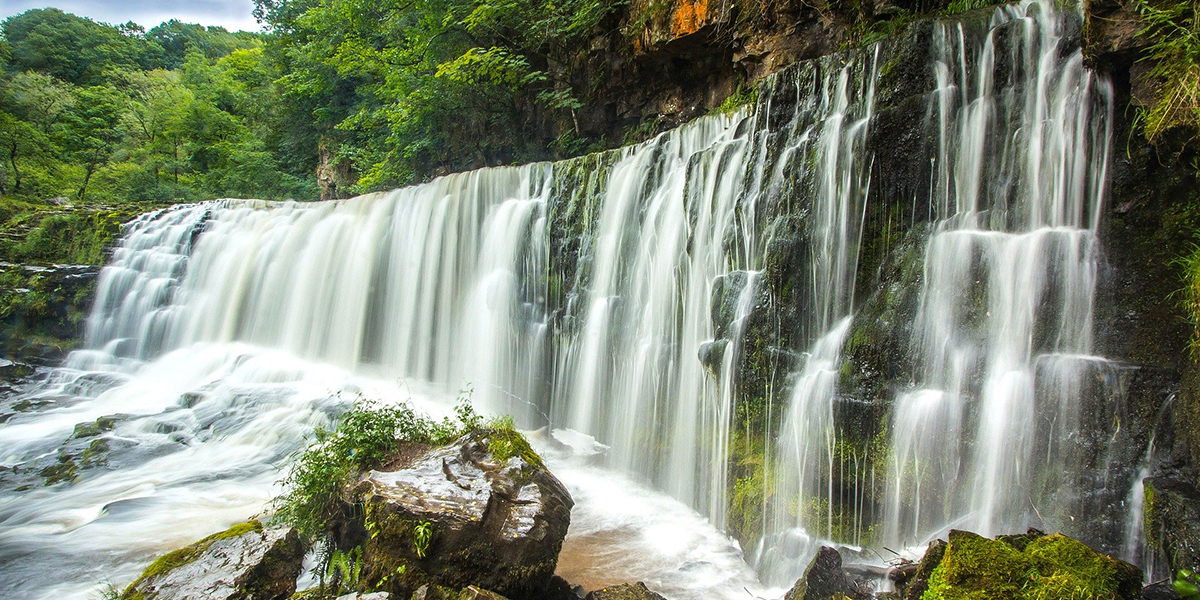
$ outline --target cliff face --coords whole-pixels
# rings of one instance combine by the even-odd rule
[[[794,0],[767,2],[756,0],[633,0],[616,12],[603,28],[607,33],[594,37],[587,47],[551,62],[550,69],[567,75],[576,90],[585,90],[583,105],[572,122],[547,123],[546,139],[553,139],[572,127],[583,137],[600,140],[607,148],[640,141],[720,107],[728,98],[797,61],[812,59],[885,36],[917,18],[971,7],[941,0],[855,2],[844,0],[813,4]],[[987,0],[974,5],[987,6]]]

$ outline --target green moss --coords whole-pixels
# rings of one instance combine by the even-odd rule
[[[116,422],[115,418],[109,417],[101,417],[90,423],[82,423],[75,426],[72,438],[78,439],[95,436],[112,430]]]
[[[48,486],[63,482],[73,482],[78,476],[79,468],[73,457],[64,451],[60,451],[58,458],[58,463],[44,468],[38,474],[45,479],[44,485]]]
[[[1026,547],[1025,554],[1042,559],[1053,565],[1053,573],[1036,575],[1034,585],[1027,592],[1026,597],[1040,599],[1065,598],[1093,598],[1097,599],[1135,597],[1141,590],[1141,574],[1132,566],[1096,552],[1078,540],[1059,534],[1037,538]]]
[[[1159,508],[1156,493],[1153,485],[1143,479],[1144,492],[1143,490],[1143,509],[1142,520],[1145,532],[1147,546],[1151,548],[1156,548],[1161,547],[1162,539],[1160,525],[1162,521],[1158,518]]]
[[[514,457],[519,457],[528,465],[539,468],[544,466],[541,458],[532,448],[523,434],[516,430],[511,416],[506,416],[491,421],[485,434],[489,450],[498,461],[505,462]]]
[[[922,600],[1053,600],[1057,599],[1112,600],[1135,597],[1140,589],[1141,575],[1134,567],[1093,551],[1081,542],[1059,534],[1044,536],[1014,536],[1010,541],[1027,544],[1023,551],[1005,541],[988,539],[968,532],[952,531],[945,557],[932,574],[928,588],[922,596]]]
[[[727,513],[727,529],[741,544],[743,548],[750,548],[756,545],[763,529],[763,510],[770,491],[770,482],[765,477],[766,458],[764,454],[761,436],[748,434],[743,430],[734,430],[729,449],[730,480],[735,483],[730,488]]]
[[[710,112],[710,114],[716,114],[731,115],[745,107],[751,107],[757,104],[760,91],[758,86],[752,86],[748,87],[739,87],[738,90],[729,96],[717,107]]]
[[[258,532],[263,530],[262,523],[256,520],[252,520],[237,524],[224,531],[206,537],[186,547],[168,553],[158,558],[145,569],[140,576],[125,589],[121,596],[121,600],[139,600],[144,594],[134,589],[147,580],[190,563],[195,560],[216,541],[240,536],[252,532]]]
[[[97,465],[106,461],[105,457],[110,449],[108,442],[103,439],[98,439],[92,441],[80,456],[81,462],[81,466],[85,468]]]

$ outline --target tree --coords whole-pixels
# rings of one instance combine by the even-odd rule
[[[45,135],[35,127],[17,118],[7,111],[0,110],[0,153],[13,182],[11,190],[5,189],[1,193],[22,193],[23,174],[21,165],[23,161],[36,158],[44,154],[50,146]]]
[[[77,197],[83,200],[90,180],[97,170],[108,163],[122,135],[119,126],[123,98],[116,89],[106,86],[91,86],[80,90],[73,109],[67,113],[63,123],[56,128],[65,159],[83,167],[85,176],[77,191]]]
[[[73,87],[49,75],[33,71],[25,71],[15,75],[9,84],[6,102],[15,116],[34,125],[43,133],[49,133],[50,129],[58,122],[62,115],[71,109],[75,103],[75,92]]]
[[[116,68],[137,68],[144,49],[139,45],[146,41],[122,35],[116,28],[108,26],[52,8],[29,10],[4,21],[2,26],[4,37],[12,47],[8,70],[17,72],[35,70],[73,84],[92,85],[103,83],[106,72]]]
[[[208,59],[216,59],[227,55],[236,50],[256,47],[261,44],[254,34],[242,32],[232,33],[219,26],[206,27],[202,25],[185,23],[172,19],[149,30],[146,35],[147,39],[162,48],[162,61],[158,66],[169,70],[179,68],[189,53],[197,52]]]

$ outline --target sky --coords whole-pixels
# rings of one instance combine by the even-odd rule
[[[241,30],[258,31],[261,27],[252,16],[253,0],[0,0],[0,20],[32,8],[56,7],[64,11],[114,25],[132,21],[148,29],[172,18],[187,23],[197,23],[208,26],[218,25],[233,31]]]

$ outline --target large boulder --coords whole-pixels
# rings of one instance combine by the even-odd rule
[[[384,470],[369,471],[353,489],[354,500],[364,507],[364,537],[361,581],[399,597],[407,597],[424,584],[458,589],[475,586],[518,600],[546,597],[568,525],[573,502],[563,485],[548,470],[520,433],[505,427],[472,431],[451,445],[434,449],[408,448],[398,454]]]
[[[265,528],[259,521],[249,521],[203,539],[191,545],[164,555],[151,564],[121,595],[121,600],[277,600],[290,597],[295,591],[297,578],[302,567],[304,549],[295,529],[278,527]]]

